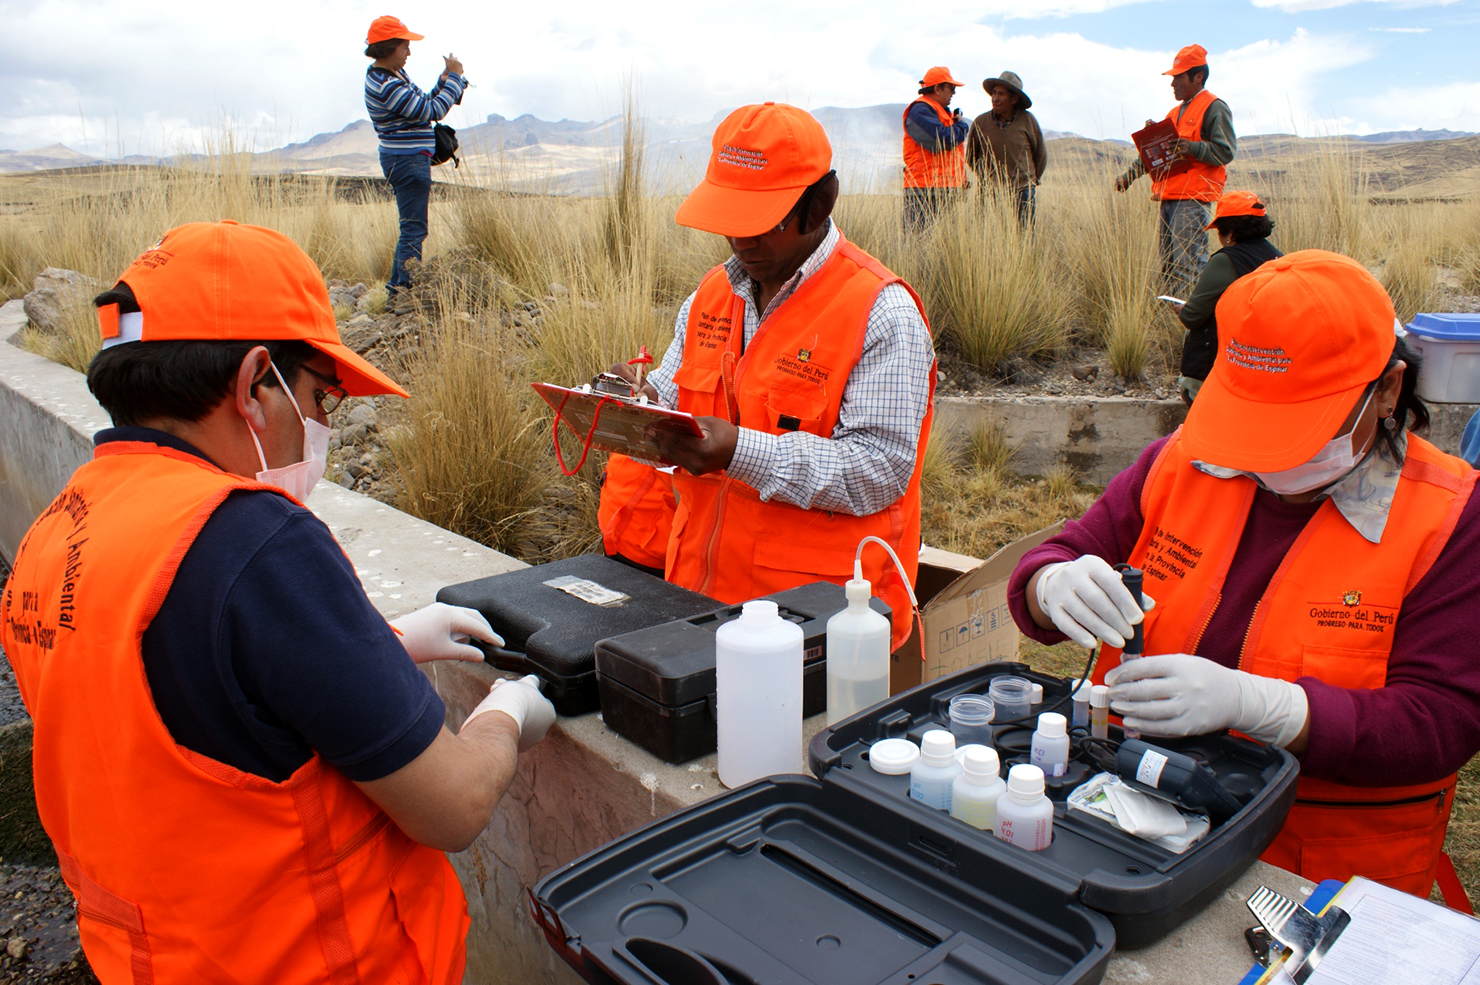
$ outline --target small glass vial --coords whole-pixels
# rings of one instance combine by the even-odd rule
[[[1052,802],[1044,795],[1044,776],[1042,770],[1032,764],[1019,764],[1011,768],[1004,793],[997,801],[997,832],[1000,839],[1024,849],[1034,851],[1045,849],[1051,844],[1054,809]]]
[[[952,785],[961,772],[961,766],[954,760],[955,740],[949,731],[934,729],[925,733],[922,739],[920,757],[911,770],[910,797],[936,810],[949,811],[951,807]]]
[[[1048,712],[1038,716],[1038,726],[1031,739],[1031,763],[1041,769],[1044,775],[1057,777],[1066,773],[1069,756],[1070,742],[1066,732],[1066,720],[1062,714]]]
[[[1039,713],[1043,703],[1044,693],[1043,685],[1035,682],[1030,684],[1030,714],[1035,715]]]
[[[1090,697],[1093,685],[1087,680],[1082,680],[1075,684],[1072,695],[1072,714],[1071,725],[1075,728],[1087,728],[1090,723]]]
[[[1110,688],[1106,685],[1101,684],[1092,686],[1090,697],[1090,728],[1091,736],[1097,738],[1108,738],[1108,733],[1110,702]]]
[[[953,783],[950,813],[954,817],[985,831],[996,834],[996,807],[998,799],[1006,791],[1006,785],[999,775],[1000,765],[996,749],[974,746],[964,755],[962,773]]]

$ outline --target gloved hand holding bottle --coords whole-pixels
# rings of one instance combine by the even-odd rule
[[[487,712],[501,712],[513,719],[520,731],[518,750],[523,752],[537,744],[543,739],[557,717],[552,703],[541,694],[542,682],[537,675],[531,674],[519,679],[502,679],[495,681],[488,695],[475,707],[463,724],[463,730],[478,716]]]
[[[1228,668],[1198,655],[1178,653],[1146,656],[1111,669],[1104,679],[1110,687],[1111,710],[1122,716],[1125,727],[1151,735],[1173,737],[1207,734],[1233,728],[1257,740],[1301,752],[1304,743],[1299,741],[1310,717],[1306,693],[1298,684]]]
[[[1029,607],[1035,621],[1043,625],[1045,621],[1082,646],[1091,647],[1099,640],[1116,647],[1123,647],[1145,614],[1122,582],[1121,575],[1103,558],[1093,555],[1084,555],[1074,560],[1046,565],[1035,573],[1028,590]],[[1154,608],[1154,601],[1143,593],[1144,611]]]
[[[474,661],[484,661],[484,653],[467,641],[473,637],[495,647],[501,647],[504,642],[478,610],[438,602],[390,621],[390,625],[397,630],[404,648],[416,663],[447,659]]]

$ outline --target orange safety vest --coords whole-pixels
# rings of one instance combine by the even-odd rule
[[[1291,547],[1256,606],[1240,654],[1240,670],[1292,682],[1308,675],[1344,689],[1384,687],[1397,616],[1403,601],[1441,553],[1472,492],[1478,474],[1463,461],[1443,453],[1422,438],[1410,435],[1398,488],[1380,544],[1371,544],[1326,500]],[[1140,500],[1145,524],[1128,562],[1146,571],[1145,591],[1158,603],[1145,619],[1145,653],[1194,653],[1220,601],[1223,583],[1241,537],[1257,486],[1248,478],[1217,479],[1196,469],[1177,434],[1173,434],[1149,472]],[[1456,776],[1396,787],[1360,787],[1300,776],[1296,804],[1263,860],[1317,881],[1362,875],[1423,897],[1432,888],[1452,804]],[[1095,674],[1096,683],[1121,660],[1119,650],[1104,646]]]
[[[965,140],[942,152],[929,151],[906,132],[903,138],[904,188],[960,188],[966,186]],[[921,96],[906,106],[903,119],[907,121],[911,110],[916,103],[926,103],[935,111],[942,126],[952,126],[956,122],[953,114],[934,100]]]
[[[598,506],[598,521],[606,554],[620,554],[630,560],[654,568],[663,569],[675,506],[671,473],[664,472],[620,454],[611,454],[607,463]]]
[[[723,267],[714,267],[701,283],[690,308],[682,365],[674,376],[681,411],[724,418],[742,427],[776,435],[801,430],[830,440],[837,424],[845,385],[862,352],[868,319],[879,292],[889,284],[902,284],[920,307],[913,290],[877,260],[841,237],[831,257],[762,323],[749,345],[743,344],[745,301],[732,290]],[[920,431],[914,469],[904,495],[883,510],[863,517],[761,499],[754,488],[724,472],[695,477],[677,469],[673,475],[678,504],[667,556],[666,580],[732,604],[820,580],[842,584],[853,576],[853,558],[863,536],[877,535],[895,550],[911,584],[916,580],[920,539],[920,476],[932,420],[935,373],[931,367],[929,400]],[[909,634],[913,615],[904,583],[883,550],[874,545],[863,551],[863,575],[893,611],[893,647],[901,646]]]
[[[1159,181],[1152,178],[1152,201],[1175,200],[1215,201],[1221,196],[1226,180],[1226,169],[1222,166],[1209,165],[1188,157],[1187,162],[1190,166]],[[1174,123],[1181,138],[1194,142],[1201,141],[1202,125],[1207,108],[1218,98],[1204,88],[1184,105],[1180,104],[1168,111],[1165,119]]]
[[[462,981],[468,920],[461,887],[445,855],[415,843],[355,785],[316,755],[282,783],[259,778],[182,747],[173,740],[152,702],[142,661],[141,637],[168,593],[180,562],[213,510],[235,489],[278,489],[223,472],[197,457],[147,443],[112,442],[79,470],[25,536],[0,611],[0,635],[34,724],[34,776],[39,812],[78,905],[78,926],[85,953],[102,982],[138,985],[216,983],[453,985]]]

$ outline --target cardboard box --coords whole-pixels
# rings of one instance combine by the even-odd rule
[[[928,547],[922,548],[916,587],[926,639],[922,658],[920,634],[918,626],[903,646],[891,655],[890,691],[891,695],[968,667],[988,662],[1016,660],[1018,652],[1019,633],[1007,605],[1007,582],[1021,557],[1062,529],[1062,521],[1003,547],[986,561]]]

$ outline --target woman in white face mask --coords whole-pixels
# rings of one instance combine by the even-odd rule
[[[1477,473],[1412,432],[1427,427],[1429,415],[1415,394],[1419,361],[1405,345],[1387,293],[1358,263],[1325,251],[1304,251],[1270,261],[1229,288],[1217,307],[1219,355],[1181,430],[1149,447],[1079,521],[1023,558],[1008,588],[1014,615],[1023,632],[1043,642],[1101,643],[1094,680],[1109,683],[1113,711],[1148,736],[1183,736],[1231,729],[1286,748],[1301,759],[1300,799],[1265,859],[1316,880],[1361,874],[1425,896],[1437,875],[1457,769],[1480,750],[1480,663],[1472,655],[1480,630],[1480,506],[1471,495]],[[1111,566],[1120,561],[1145,570],[1145,619]],[[1122,662],[1118,650],[1143,622],[1144,658]]]

